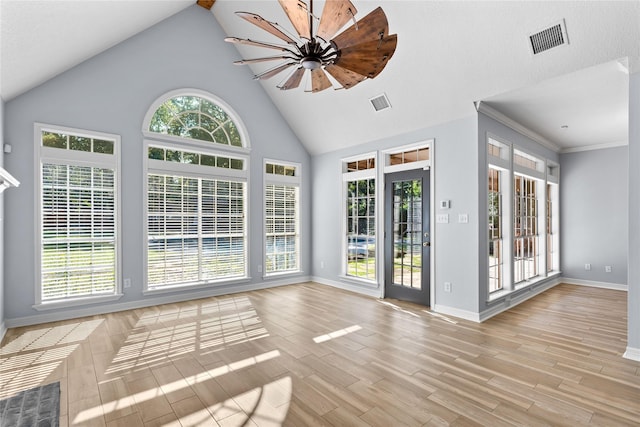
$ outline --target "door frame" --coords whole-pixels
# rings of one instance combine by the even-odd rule
[[[384,189],[385,175],[390,173],[408,170],[421,169],[428,170],[430,175],[430,210],[429,214],[430,222],[430,275],[429,279],[430,285],[430,305],[432,309],[436,304],[435,259],[437,255],[437,247],[435,213],[437,208],[435,194],[435,160],[436,156],[435,139],[429,139],[405,145],[397,146],[379,151],[377,174],[377,181],[384,191],[377,191],[377,204],[376,209],[379,214],[377,221],[377,236],[384,236],[386,220],[385,209],[385,193]],[[389,156],[394,153],[425,147],[429,146],[429,160],[394,165],[390,165]],[[385,298],[385,268],[386,244],[378,244],[376,261],[378,266],[377,274],[380,294],[380,298]]]

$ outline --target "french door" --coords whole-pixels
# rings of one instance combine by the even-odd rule
[[[385,297],[409,301],[427,306],[430,304],[430,170],[417,169],[392,173],[385,175]]]

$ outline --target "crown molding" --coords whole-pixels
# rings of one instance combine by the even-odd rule
[[[475,103],[477,111],[486,115],[492,118],[515,131],[533,140],[543,146],[557,153],[561,153],[561,147],[535,132],[488,105],[481,101]]]
[[[587,151],[619,147],[624,146],[628,146],[628,141],[619,141],[616,142],[600,144],[585,146],[575,147],[563,149],[560,152],[561,154],[572,153]]]

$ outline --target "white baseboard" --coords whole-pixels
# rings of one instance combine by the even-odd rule
[[[473,312],[452,307],[446,306],[439,304],[435,304],[432,308],[435,313],[442,314],[452,316],[466,320],[478,323],[481,321],[478,313]]]
[[[331,280],[315,276],[310,279],[314,282],[325,285],[365,295],[376,298],[381,298],[381,292],[379,287],[364,285],[354,284]]]
[[[616,290],[628,291],[628,285],[624,284],[619,284],[615,283],[605,282],[590,281],[586,280],[563,277],[561,279],[561,283],[579,285],[600,288]]]
[[[624,358],[630,359],[636,361],[640,361],[640,348],[636,348],[628,347],[627,346],[626,351],[623,355]]]
[[[503,312],[525,301],[550,289],[561,283],[564,283],[561,278],[556,278],[544,283],[531,286],[522,292],[514,294],[516,296],[510,297],[509,295],[490,307],[489,309],[485,310],[479,314],[479,321],[483,322],[494,316]]]
[[[222,288],[209,288],[201,292],[189,293],[180,293],[172,295],[166,295],[155,297],[146,297],[142,300],[77,309],[61,311],[53,313],[46,313],[4,320],[7,328],[11,328],[70,319],[147,307],[164,304],[173,303],[210,297],[251,291],[295,284],[305,282],[310,280],[310,276],[297,276],[280,280],[269,281],[253,284],[245,284]]]

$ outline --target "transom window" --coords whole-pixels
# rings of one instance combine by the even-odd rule
[[[248,153],[241,126],[228,106],[207,94],[196,95],[178,94],[160,103],[158,107],[147,115],[145,147],[147,176],[146,189],[147,212],[146,219],[146,291],[157,291],[187,286],[191,287],[222,283],[247,277],[247,207]]]
[[[118,186],[119,136],[38,124],[36,128],[39,165],[38,194],[39,238],[40,246],[38,254],[39,275],[36,302],[36,306],[82,303],[83,301],[117,297],[119,290],[118,258],[119,250],[118,215],[119,195]]]

